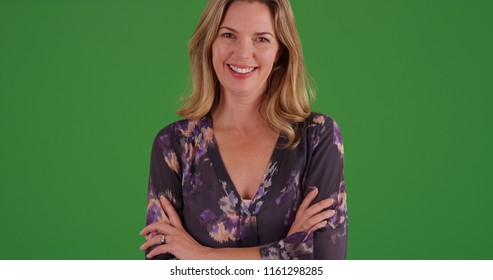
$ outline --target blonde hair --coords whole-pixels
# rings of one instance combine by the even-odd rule
[[[177,113],[187,119],[198,119],[212,112],[218,104],[220,92],[220,84],[213,67],[212,58],[212,46],[223,18],[230,4],[235,1],[261,2],[269,7],[274,16],[275,28],[282,53],[280,57],[275,64],[269,78],[267,90],[260,101],[259,112],[263,119],[269,123],[272,128],[280,130],[281,134],[286,140],[282,148],[294,148],[299,144],[301,136],[295,124],[303,121],[310,115],[310,99],[314,97],[314,91],[305,68],[301,44],[297,31],[291,6],[288,0],[210,0],[201,17],[197,27],[189,43],[189,51],[192,91],[190,95],[184,99],[186,103]]]

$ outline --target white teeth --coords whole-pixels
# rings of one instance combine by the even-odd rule
[[[230,68],[234,71],[241,74],[249,73],[253,71],[255,69],[253,68],[239,68],[232,65],[229,65]]]

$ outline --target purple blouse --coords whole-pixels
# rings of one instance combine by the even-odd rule
[[[345,259],[346,253],[348,219],[347,218],[346,191],[343,172],[344,156],[343,145],[339,127],[333,119],[322,114],[312,113],[304,122],[293,125],[302,134],[301,143],[294,149],[275,149],[272,155],[258,190],[249,206],[243,202],[226,170],[217,146],[212,125],[212,119],[209,115],[195,121],[181,120],[166,127],[157,134],[152,147],[148,193],[147,218],[146,224],[168,220],[160,205],[159,197],[163,195],[171,202],[178,213],[187,232],[200,243],[205,246],[217,248],[228,247],[246,247],[259,246],[259,252],[262,259]],[[313,188],[318,188],[319,192],[314,203],[329,197],[334,199],[335,203],[330,208],[336,211],[335,215],[329,219],[326,227],[311,233],[301,232],[286,236],[295,217],[296,212],[303,199]],[[175,257],[169,254],[155,256],[155,259],[169,259]],[[284,143],[285,139],[279,136],[278,145]]]

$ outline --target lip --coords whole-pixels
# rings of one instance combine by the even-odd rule
[[[244,65],[238,64],[228,64],[227,62],[226,67],[232,75],[234,77],[238,79],[246,79],[250,77],[257,71],[259,67],[253,66]],[[232,70],[230,66],[230,65],[239,68],[254,68],[251,72],[247,73],[238,73]]]

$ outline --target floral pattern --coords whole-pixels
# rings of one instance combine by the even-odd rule
[[[346,189],[343,172],[344,152],[340,128],[332,118],[321,114],[313,113],[302,123],[296,124],[302,131],[302,142],[294,149],[275,149],[264,174],[263,179],[255,196],[249,205],[243,202],[225,168],[215,141],[212,123],[212,118],[208,115],[198,120],[181,120],[166,127],[158,133],[153,144],[148,192],[147,224],[158,222],[169,222],[159,200],[163,196],[169,199],[179,214],[185,228],[196,240],[205,246],[218,248],[225,247],[258,247],[261,258],[266,259],[344,259],[346,255],[347,229],[348,220],[347,216]],[[319,188],[319,193],[315,201],[330,197],[336,201],[331,208],[337,212],[328,222],[326,227],[311,233],[301,232],[286,236],[295,218],[298,207],[303,199],[314,188]],[[174,258],[169,254],[155,257],[162,259]],[[278,145],[286,140],[279,136]]]

